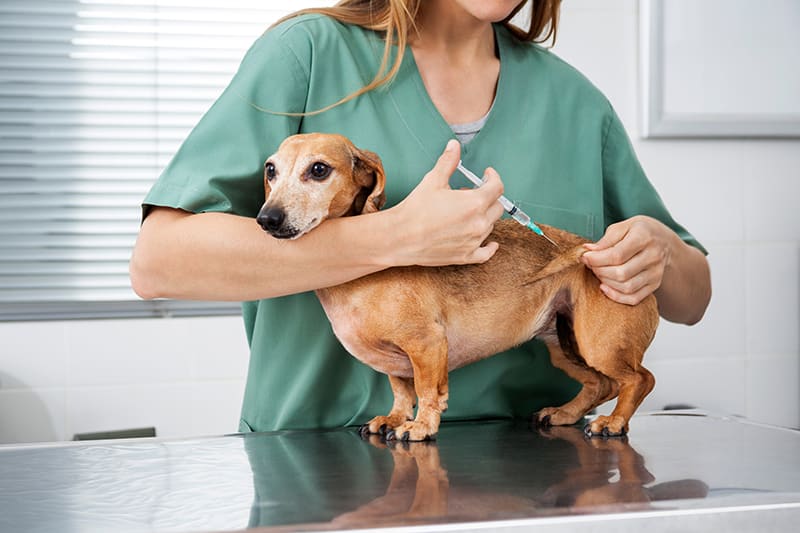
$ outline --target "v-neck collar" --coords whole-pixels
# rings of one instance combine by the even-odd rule
[[[410,135],[417,140],[423,152],[435,160],[448,140],[457,138],[452,129],[436,107],[426,89],[412,52],[408,48],[404,55],[397,81],[390,86],[389,94],[401,119],[408,129]],[[496,45],[500,61],[500,68],[494,102],[488,114],[487,119],[480,132],[466,145],[462,146],[462,160],[467,159],[474,146],[491,133],[507,99],[502,96],[507,92],[506,87],[509,82],[510,55],[508,45],[502,32],[502,27],[493,24]]]

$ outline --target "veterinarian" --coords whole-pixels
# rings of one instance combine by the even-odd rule
[[[585,77],[538,43],[556,37],[559,1],[479,0],[354,0],[292,16],[270,29],[252,45],[230,85],[198,123],[144,201],[144,218],[131,263],[132,287],[141,297],[241,301],[251,356],[240,426],[242,431],[357,425],[389,410],[392,397],[386,378],[354,359],[339,345],[312,290],[340,283],[392,266],[467,264],[490,260],[498,245],[484,242],[502,211],[496,199],[503,193],[539,222],[567,229],[595,241],[584,257],[609,298],[632,305],[654,292],[663,318],[691,325],[702,318],[710,297],[710,277],[704,249],[668,212],[639,164],[621,122],[609,102]],[[382,157],[387,177],[387,207],[378,213],[329,221],[300,239],[283,242],[267,236],[254,219],[264,199],[263,164],[289,134],[315,131],[340,133]],[[528,416],[543,406],[562,404],[577,392],[577,384],[550,365],[546,349],[536,341],[458,370],[450,375],[450,404],[443,420]],[[486,184],[478,190],[461,190],[453,173],[460,157],[469,169],[485,173]],[[517,29],[507,22],[526,3],[531,4],[531,28]]]

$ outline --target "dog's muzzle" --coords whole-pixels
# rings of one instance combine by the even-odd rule
[[[275,238],[289,239],[295,237],[300,232],[296,229],[286,224],[286,213],[282,208],[271,206],[270,207],[264,206],[257,215],[256,219],[259,225],[267,232]]]

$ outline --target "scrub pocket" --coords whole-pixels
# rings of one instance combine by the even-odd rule
[[[604,230],[598,221],[598,217],[593,214],[576,211],[540,204],[518,200],[517,205],[536,222],[556,227],[573,233],[586,238],[594,242],[602,237]]]

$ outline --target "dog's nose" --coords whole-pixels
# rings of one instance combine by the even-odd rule
[[[285,211],[283,209],[276,207],[271,207],[266,209],[262,209],[257,216],[257,221],[263,229],[269,232],[273,232],[279,229],[282,225],[285,219],[286,215]]]

